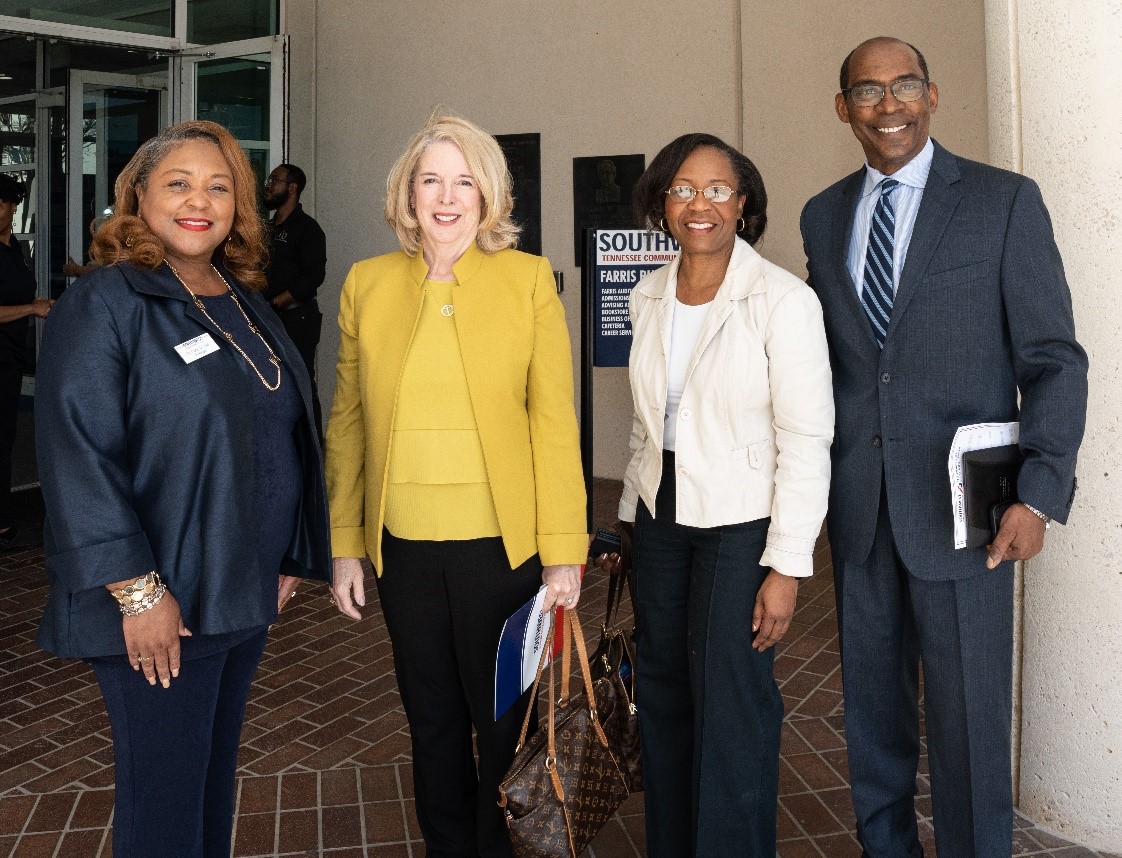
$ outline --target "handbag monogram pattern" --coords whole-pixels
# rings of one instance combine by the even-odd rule
[[[521,858],[577,858],[628,795],[629,776],[613,752],[609,736],[617,736],[630,713],[627,700],[621,701],[610,677],[593,680],[581,627],[574,609],[564,610],[561,697],[555,697],[553,660],[549,666],[549,712],[545,730],[540,729],[527,741],[530,707],[523,723],[516,756],[499,790],[515,854]],[[570,698],[568,668],[571,662],[571,645],[576,648],[584,688]],[[531,701],[535,701],[547,655],[551,650],[555,631],[553,622],[531,694]]]

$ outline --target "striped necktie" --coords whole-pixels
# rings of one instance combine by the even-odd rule
[[[893,256],[894,232],[894,208],[890,194],[900,183],[896,180],[886,177],[880,184],[881,192],[871,220],[860,301],[871,325],[873,334],[879,348],[883,348],[884,342],[892,311],[894,299]]]

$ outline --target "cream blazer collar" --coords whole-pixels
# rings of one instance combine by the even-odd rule
[[[692,372],[698,359],[732,313],[735,302],[767,290],[763,274],[763,258],[745,241],[737,236],[724,278],[715,295],[698,337],[687,371],[687,378]],[[639,282],[635,289],[640,294],[658,302],[657,311],[664,359],[668,361],[671,345],[673,315],[677,277],[680,261],[679,257]]]

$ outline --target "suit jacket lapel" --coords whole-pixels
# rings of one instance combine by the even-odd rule
[[[833,213],[833,222],[830,233],[834,241],[832,255],[836,271],[837,282],[841,285],[844,292],[842,301],[849,309],[854,318],[854,322],[862,331],[867,342],[873,349],[878,348],[868,318],[860,302],[858,291],[858,284],[854,283],[848,264],[848,249],[851,241],[856,210],[860,202],[866,176],[866,172],[863,167],[849,177],[842,188],[840,205],[836,206]]]
[[[954,157],[935,142],[932,165],[920,204],[893,308],[892,315],[886,334],[886,340],[890,338],[916,292],[928,267],[930,260],[944,233],[963,195],[957,186],[960,175]]]

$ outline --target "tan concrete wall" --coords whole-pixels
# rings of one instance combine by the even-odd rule
[[[758,249],[769,259],[801,276],[805,274],[805,259],[797,225],[801,209],[811,196],[861,166],[864,156],[849,127],[837,119],[833,105],[841,62],[852,48],[866,39],[880,35],[896,36],[915,45],[924,53],[933,80],[939,84],[940,104],[932,123],[932,135],[954,153],[984,161],[988,156],[985,44],[982,0],[949,0],[936,4],[914,0],[872,0],[857,7],[847,3],[803,0],[776,3],[765,0],[744,0],[742,17],[744,114],[744,150],[761,169],[769,192],[769,227]]]
[[[322,292],[324,308],[334,308],[347,268],[356,260],[397,248],[381,216],[385,178],[391,164],[436,105],[443,105],[496,133],[539,132],[542,141],[543,251],[565,276],[565,302],[576,363],[579,359],[579,273],[572,260],[572,157],[645,152],[648,160],[670,139],[686,131],[703,130],[733,138],[738,120],[733,94],[737,77],[736,0],[703,0],[687,5],[665,3],[665,14],[652,15],[639,4],[622,1],[531,3],[503,0],[463,3],[367,2],[363,0],[318,0],[316,77],[318,149],[316,213],[328,236],[328,280]],[[593,466],[597,474],[618,478],[625,466],[631,404],[625,369],[599,369],[595,374],[597,443]],[[333,365],[338,332],[328,323],[320,350],[322,364]],[[332,375],[322,372],[321,389],[327,402],[335,386]]]
[[[1122,492],[1122,411],[1117,394],[1122,377],[1118,331],[1117,263],[1122,256],[1122,113],[1116,109],[1122,78],[1122,4],[1116,0],[1074,0],[1061,4],[1030,0],[989,0],[991,74],[991,148],[1005,165],[1036,178],[1050,210],[1072,293],[1078,334],[1090,357],[1090,397],[1087,432],[1078,465],[1079,490],[1068,527],[1052,527],[1041,556],[1024,564],[1024,624],[1019,808],[1038,822],[1088,846],[1118,851],[1122,838],[1122,572],[1118,549],[1119,497]]]

